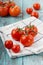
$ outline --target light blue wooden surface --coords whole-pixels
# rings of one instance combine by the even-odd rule
[[[32,55],[18,58],[14,59],[11,59],[8,55],[3,45],[1,38],[0,39],[0,65],[43,65],[43,53],[41,53],[37,55]],[[22,17],[23,16],[19,17],[15,18],[16,17],[0,17],[0,26],[4,26],[18,21],[26,18],[31,17],[25,13],[27,12],[25,11],[27,7],[32,7],[32,4],[36,2],[39,2],[41,4],[41,8],[40,12],[39,10],[40,15],[39,19],[43,21],[43,13],[41,13],[41,11],[43,12],[43,0],[14,0],[21,8],[21,9],[23,12],[24,16]]]

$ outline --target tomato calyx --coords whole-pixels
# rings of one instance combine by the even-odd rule
[[[28,30],[28,33],[30,31],[32,27],[33,27],[35,26],[30,24],[29,26],[26,26],[26,28],[30,28]]]
[[[14,5],[9,8],[14,8],[16,6]]]
[[[37,35],[38,31],[37,27],[33,25],[29,25],[31,26],[27,26],[25,29],[27,35],[30,34],[34,37]]]

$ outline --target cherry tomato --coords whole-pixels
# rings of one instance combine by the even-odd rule
[[[3,5],[1,6],[0,7],[0,16],[7,16],[9,11],[8,7],[4,5]]]
[[[13,46],[13,42],[10,40],[6,40],[4,45],[6,45],[4,46],[8,49],[11,49]]]
[[[33,10],[32,8],[27,8],[26,10],[27,14],[31,14]]]
[[[37,27],[34,25],[30,28],[30,32],[29,33],[34,37],[37,35],[38,31]]]
[[[11,34],[12,38],[18,41],[20,40],[21,35],[25,34],[26,33],[18,28],[14,29],[11,31]]]
[[[32,45],[34,41],[34,37],[33,36],[29,34],[30,35],[22,35],[20,39],[20,42],[26,47],[28,47]]]
[[[30,34],[34,37],[37,35],[38,31],[37,27],[34,25],[29,26],[31,27],[27,26],[25,29],[25,31],[29,34]]]
[[[15,54],[16,53],[20,52],[20,45],[13,45],[12,50]]]
[[[2,3],[4,2],[0,1],[0,5],[4,4]]]
[[[33,6],[35,10],[40,10],[40,4],[38,3],[34,3]]]
[[[10,15],[15,17],[18,16],[21,12],[20,7],[16,5],[11,7],[10,6],[9,13]]]
[[[32,11],[31,16],[33,16],[37,18],[39,17],[39,13],[37,12],[33,12]]]

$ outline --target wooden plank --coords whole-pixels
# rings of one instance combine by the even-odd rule
[[[25,57],[23,59],[23,65],[43,65],[43,55],[33,55]],[[43,54],[43,53],[42,52],[42,54]]]

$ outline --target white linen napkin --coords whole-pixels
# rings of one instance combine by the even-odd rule
[[[1,30],[0,35],[2,39],[4,45],[5,40],[9,39],[14,40],[12,41],[18,44],[20,44],[21,49],[20,53],[16,53],[18,54],[12,52],[12,51],[7,49],[6,48],[7,52],[11,58],[13,58],[26,55],[34,54],[38,54],[42,52],[43,52],[43,23],[39,20],[34,17],[30,17],[30,18],[23,20],[13,24],[7,25],[9,26],[0,27],[0,32]],[[34,40],[34,44],[32,46],[28,47],[24,47],[21,43],[16,41],[11,38],[11,35],[6,36],[8,35],[6,34],[10,34],[10,33],[13,28],[20,27],[21,28],[29,24],[31,21],[32,23],[32,24],[36,25],[38,29],[38,33],[35,38]],[[2,32],[4,33],[1,33]]]

